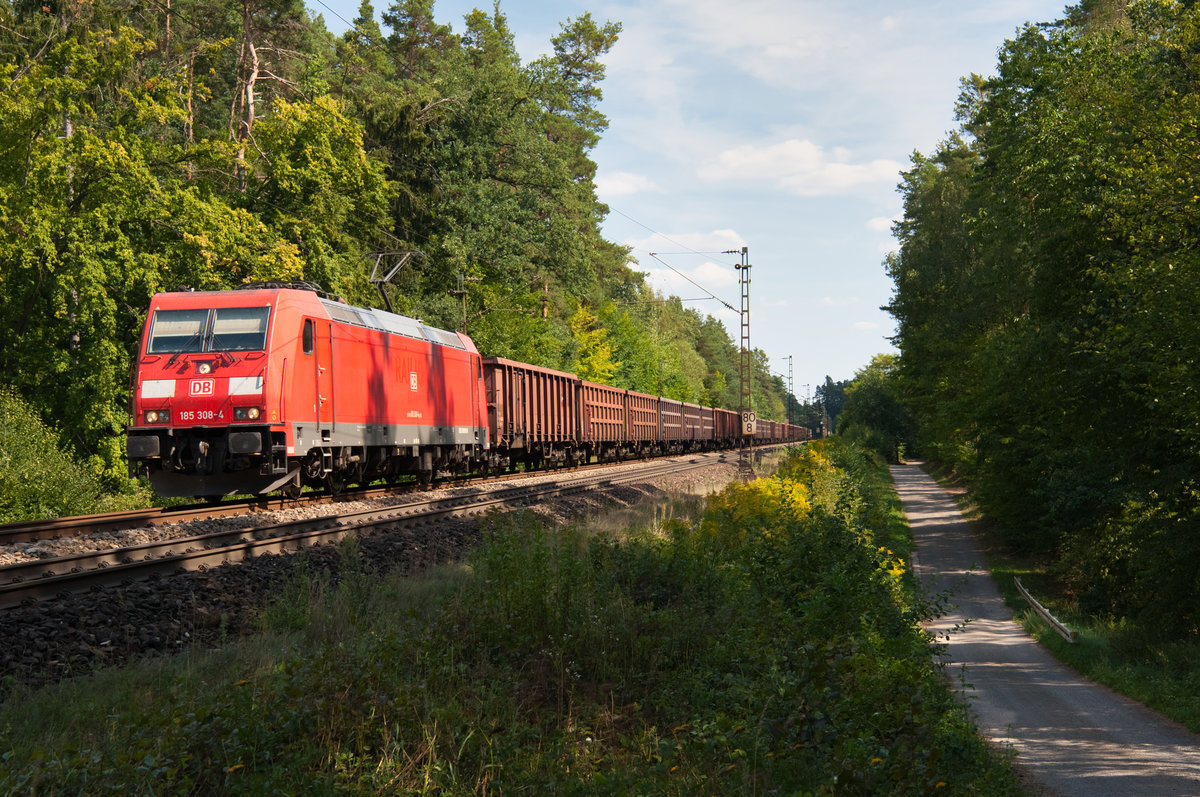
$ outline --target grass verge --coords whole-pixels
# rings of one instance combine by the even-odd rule
[[[468,563],[411,578],[378,580],[354,569],[355,546],[343,547],[345,577],[338,583],[299,569],[289,589],[263,617],[263,634],[215,653],[191,655],[14,696],[0,711],[0,793],[289,793],[822,794],[1013,794],[1017,789],[1008,762],[991,754],[934,666],[906,582],[906,533],[883,463],[835,441],[807,448],[784,462],[777,477],[732,486],[709,499],[657,510],[638,527],[597,533],[587,528],[547,529],[526,516],[490,519],[484,544]]]

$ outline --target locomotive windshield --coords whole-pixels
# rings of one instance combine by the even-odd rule
[[[270,307],[237,307],[233,308],[167,310],[157,310],[154,314],[146,350],[148,354],[204,352],[211,351],[256,351],[265,349]]]

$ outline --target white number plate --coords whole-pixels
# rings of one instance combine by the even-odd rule
[[[181,411],[179,414],[179,421],[200,421],[223,420],[224,416],[223,411],[207,410],[200,410],[198,411]]]

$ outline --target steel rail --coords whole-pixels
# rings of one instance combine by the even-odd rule
[[[305,503],[321,502],[330,496],[320,493],[292,500],[275,497],[260,497],[221,503],[150,508],[0,524],[0,545],[25,541],[29,542],[78,536],[93,533],[214,518],[257,511],[277,510]]]

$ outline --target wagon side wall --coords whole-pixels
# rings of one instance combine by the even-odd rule
[[[529,448],[549,444],[568,444],[577,440],[579,412],[577,392],[578,379],[574,375],[499,358],[485,358],[483,362],[484,380],[487,396],[489,426],[492,444],[516,448]]]
[[[652,444],[659,442],[659,397],[651,395],[629,391],[627,395],[627,413],[629,440],[639,443]]]
[[[586,443],[621,443],[628,439],[628,426],[626,418],[626,390],[585,381],[581,381],[579,387],[582,416],[580,426],[581,440]]]

